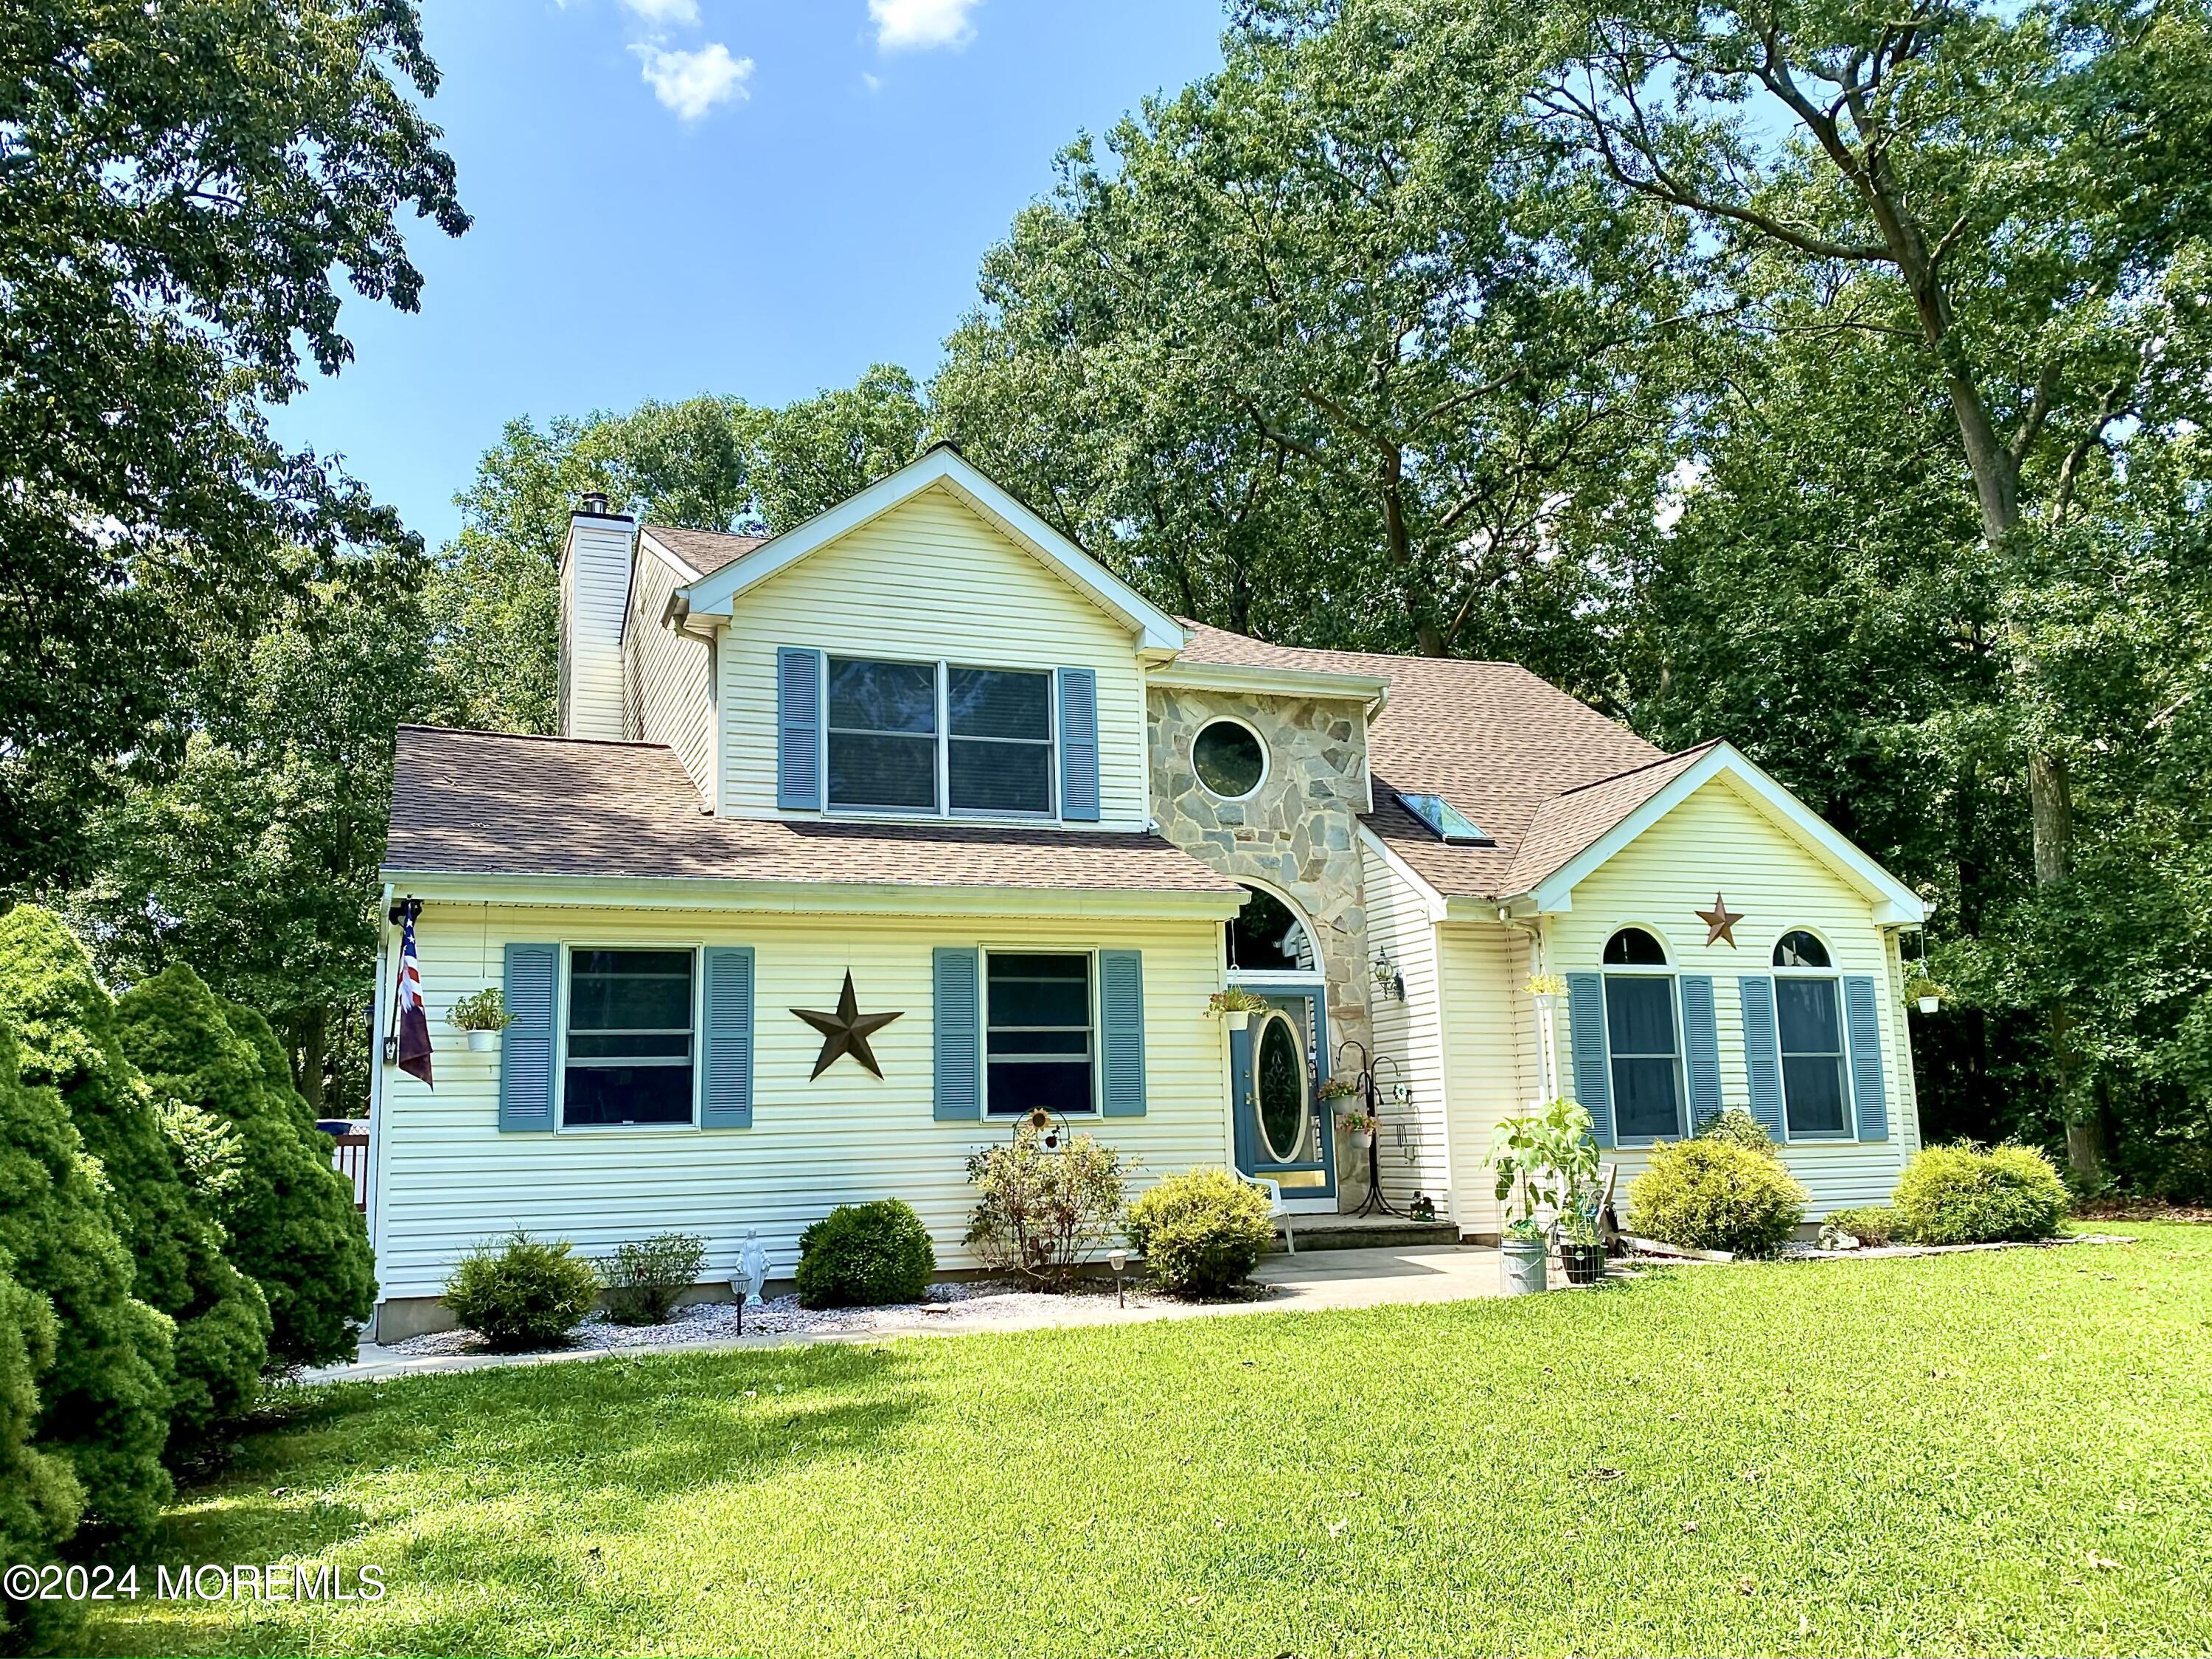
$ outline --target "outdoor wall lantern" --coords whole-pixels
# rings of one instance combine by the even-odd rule
[[[1407,991],[1402,973],[1389,959],[1387,951],[1378,953],[1371,969],[1374,982],[1384,995],[1401,1003],[1407,1000]]]

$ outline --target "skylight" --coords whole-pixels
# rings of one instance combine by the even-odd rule
[[[1441,795],[1433,793],[1410,793],[1400,792],[1397,799],[1443,842],[1494,846],[1494,840]]]

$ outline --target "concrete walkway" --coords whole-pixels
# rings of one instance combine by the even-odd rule
[[[1255,1273],[1261,1294],[1238,1302],[1194,1304],[1141,1296],[1122,1309],[1103,1295],[1008,1296],[1004,1309],[994,1310],[988,1297],[924,1313],[921,1309],[884,1310],[880,1319],[864,1328],[718,1338],[616,1348],[581,1347],[543,1353],[415,1356],[364,1342],[355,1363],[307,1371],[301,1379],[307,1383],[381,1380],[408,1376],[620,1357],[724,1351],[823,1341],[868,1342],[911,1335],[939,1335],[1143,1322],[1159,1320],[1450,1302],[1498,1294],[1498,1252],[1492,1249],[1443,1246],[1333,1250],[1267,1256]]]

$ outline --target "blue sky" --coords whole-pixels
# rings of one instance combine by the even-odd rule
[[[428,111],[445,131],[474,228],[455,241],[419,225],[410,243],[428,281],[418,314],[353,301],[344,313],[356,361],[274,413],[282,436],[333,453],[435,546],[459,526],[453,497],[507,417],[613,410],[709,391],[780,404],[892,361],[925,377],[973,293],[978,260],[1021,205],[1049,187],[1052,155],[1079,130],[1102,131],[1151,91],[1178,86],[1216,66],[1223,12],[1212,0],[428,0],[425,30],[444,81]]]

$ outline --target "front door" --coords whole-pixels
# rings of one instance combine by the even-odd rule
[[[1319,992],[1269,991],[1266,1010],[1254,1012],[1244,1031],[1231,1033],[1232,1110],[1238,1168],[1246,1174],[1279,1182],[1285,1201],[1334,1200],[1334,1133],[1317,1092],[1328,1066],[1326,1020]]]

